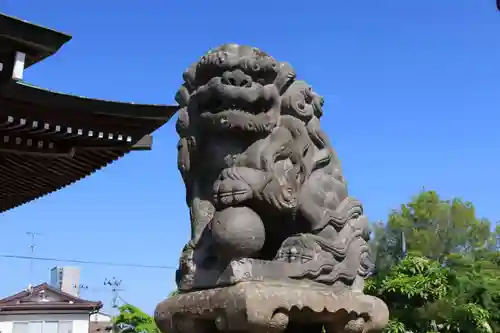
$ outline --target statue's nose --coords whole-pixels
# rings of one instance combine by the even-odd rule
[[[250,87],[252,82],[252,80],[250,76],[246,75],[243,71],[239,70],[234,70],[236,71],[227,71],[223,73],[222,77],[222,81],[224,84],[239,87]]]

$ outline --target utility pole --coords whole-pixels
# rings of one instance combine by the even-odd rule
[[[105,277],[104,284],[104,285],[111,288],[112,296],[112,308],[116,309],[119,308],[119,303],[118,305],[119,300],[123,300],[119,295],[120,292],[125,290],[121,288],[120,288],[122,284],[123,280],[119,280],[114,277],[110,279],[106,278]]]
[[[36,245],[35,240],[36,236],[42,235],[40,233],[28,231],[26,234],[31,237],[31,242],[29,246],[31,254],[30,259],[29,281],[30,286],[31,285],[33,276],[33,271],[34,257]]]

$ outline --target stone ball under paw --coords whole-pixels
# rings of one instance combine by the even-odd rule
[[[226,256],[233,259],[237,258],[246,257],[256,253],[263,247],[265,240],[265,230],[263,222],[258,214],[248,207],[230,207],[216,213],[211,224],[211,230],[213,238],[220,251],[220,256]]]

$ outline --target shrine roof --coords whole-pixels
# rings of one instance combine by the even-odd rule
[[[0,87],[0,213],[63,188],[97,171],[133,150],[150,150],[152,145],[152,139],[150,134],[167,122],[177,111],[178,106],[158,105],[151,105],[106,101],[53,92],[18,81],[14,81],[7,85]]]
[[[149,150],[152,146],[152,133],[168,121],[177,112],[178,106],[142,104],[102,100],[58,92],[38,87],[22,81],[24,69],[54,54],[67,42],[71,39],[69,35],[33,24],[7,15],[0,14],[0,93],[0,213],[36,199],[65,187],[97,171],[134,150]]]
[[[26,68],[54,54],[66,43],[72,38],[70,35],[37,25],[24,20],[3,14],[0,14],[0,44],[5,45],[9,45],[12,50],[20,51],[26,53]]]

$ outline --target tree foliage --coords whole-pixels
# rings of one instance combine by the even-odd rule
[[[386,225],[379,223],[373,226],[372,248],[377,268],[377,274],[366,282],[366,292],[382,298],[388,305],[391,312],[391,322],[386,331],[393,333],[406,332],[458,332],[465,333],[500,332],[500,255],[497,248],[500,232],[500,227],[496,226],[493,230],[488,220],[477,217],[473,204],[460,199],[444,200],[434,191],[424,191],[396,210],[390,213]]]
[[[112,319],[114,331],[121,333],[160,333],[160,332],[156,325],[155,321],[153,317],[147,314],[137,307],[130,304],[125,304],[119,308],[119,314]],[[178,290],[175,290],[170,293],[168,297],[174,296],[178,294]]]
[[[119,314],[112,319],[114,328],[115,326],[115,331],[122,333],[160,333],[157,327],[153,317],[147,314],[138,308],[134,306],[129,304],[125,304],[119,308]]]

